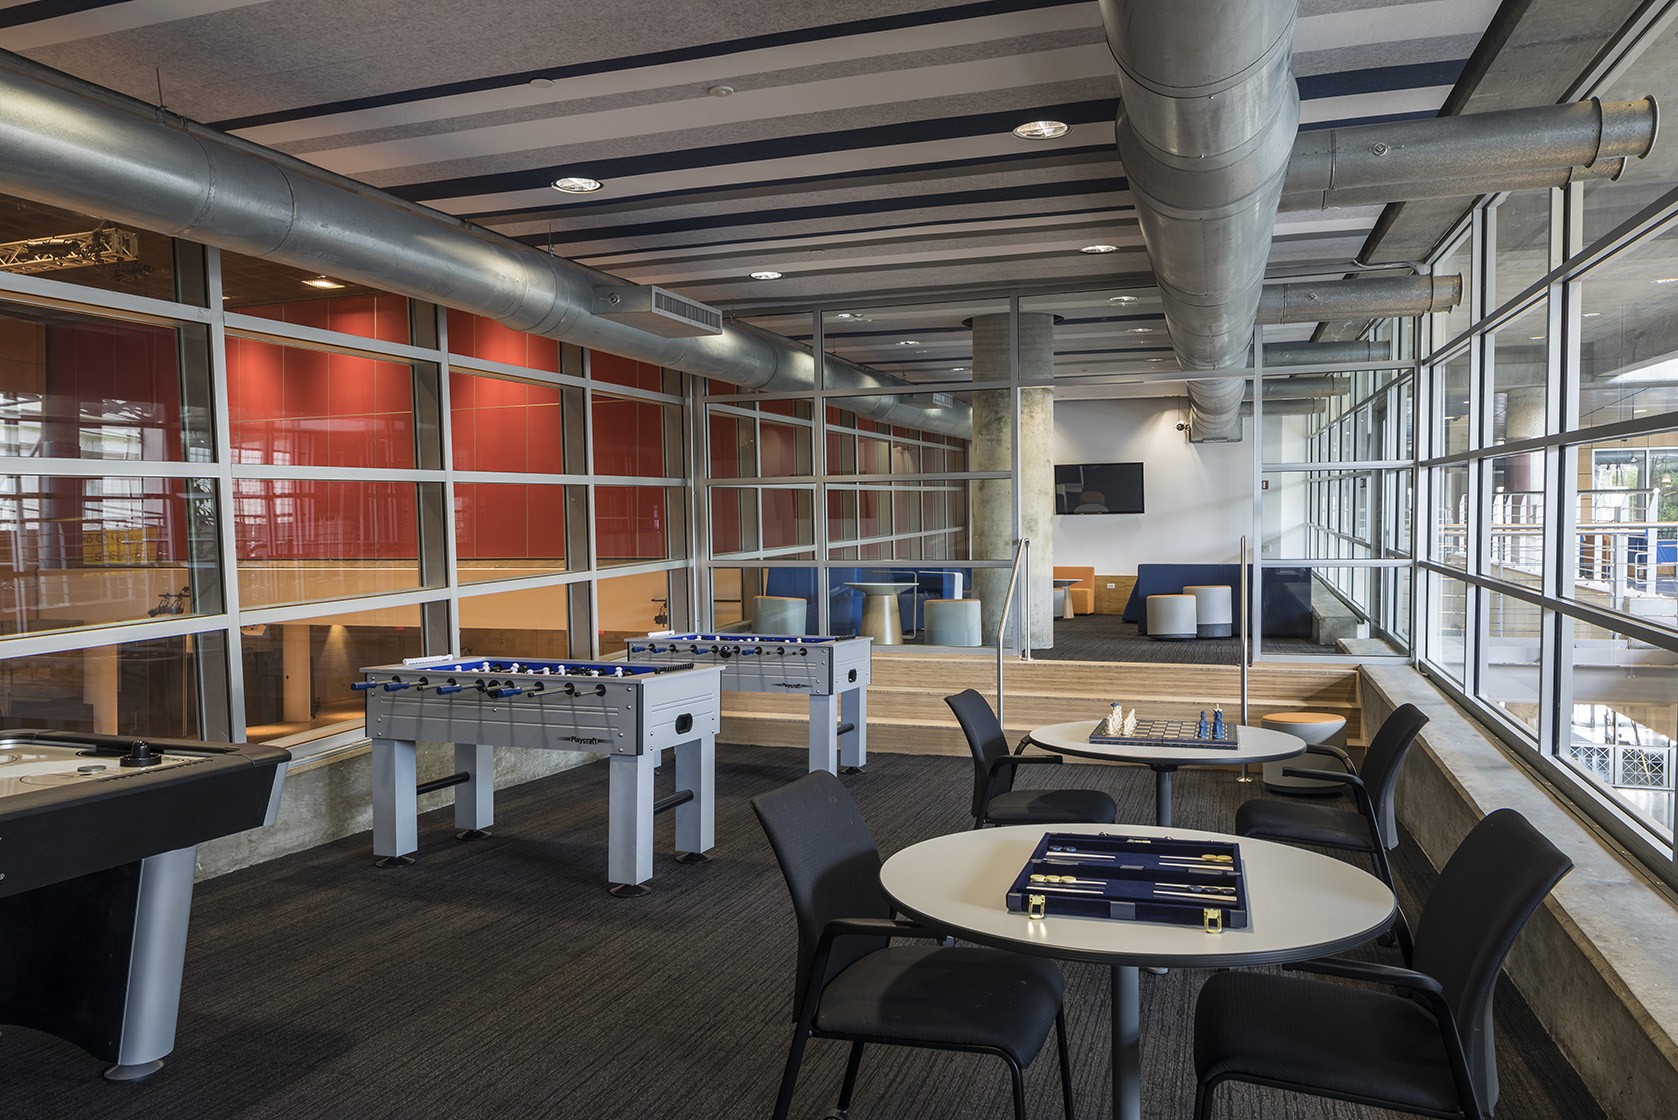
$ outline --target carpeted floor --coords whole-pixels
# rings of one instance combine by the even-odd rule
[[[689,1117],[756,1119],[767,1117],[785,1054],[794,935],[786,891],[746,799],[800,775],[803,751],[725,747],[718,752],[718,844],[711,863],[682,867],[661,854],[650,897],[613,900],[603,887],[606,767],[599,763],[502,793],[491,839],[460,844],[440,812],[424,817],[418,864],[398,871],[374,869],[367,834],[203,883],[197,891],[177,1049],[160,1072],[141,1084],[105,1084],[99,1064],[71,1046],[27,1030],[8,1028],[0,1038],[0,1115],[5,1120],[599,1120]],[[1009,1115],[1005,1072],[993,1058],[876,1047],[865,1062],[852,1115],[858,1119],[972,1120]],[[969,824],[970,763],[963,759],[883,755],[849,779],[884,853]],[[1603,1115],[1511,989],[1499,992],[1501,1116],[1529,1120],[1593,1120]],[[1193,1097],[1189,1045],[1193,1003],[1203,972],[1143,975],[1145,1116],[1187,1117]],[[1109,1090],[1106,972],[1090,965],[1068,965],[1070,1030],[1082,1116],[1105,1116]],[[1237,803],[1256,791],[1220,769],[1188,769],[1177,775],[1177,821],[1186,827],[1227,828]],[[1221,1089],[1219,1117],[1372,1120],[1389,1114],[1242,1086]],[[1121,820],[1152,820],[1152,775],[1145,769],[1071,764],[1033,780],[1107,787],[1121,803]],[[845,1047],[813,1042],[793,1115],[819,1118],[833,1105]],[[1032,1116],[1060,1116],[1052,1051],[1027,1073]],[[1425,887],[1432,873],[1407,844],[1398,863],[1406,891]],[[664,816],[657,835],[667,854],[672,825]]]
[[[1034,658],[1053,660],[1102,661],[1235,666],[1239,664],[1240,648],[1239,638],[1212,638],[1175,641],[1157,641],[1140,634],[1136,624],[1123,622],[1120,616],[1093,614],[1055,621],[1055,646],[1051,649],[1033,650]],[[1333,654],[1337,651],[1300,638],[1265,638],[1262,651],[1269,654]]]

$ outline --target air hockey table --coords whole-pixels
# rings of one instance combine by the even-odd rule
[[[135,1080],[155,1072],[174,1048],[197,851],[200,842],[274,823],[290,755],[280,748],[35,730],[0,731],[0,1023],[29,1027],[57,1036],[112,1064],[104,1073],[112,1081]]]
[[[860,771],[866,763],[867,690],[871,677],[871,637],[800,637],[745,634],[655,633],[627,642],[627,659],[632,662],[655,663],[690,662],[722,666],[721,689],[783,694],[802,693],[809,697],[809,770],[848,773]]]
[[[496,657],[492,658],[423,658],[361,669],[364,679],[350,686],[366,695],[366,730],[373,747],[374,850],[381,867],[410,863],[417,846],[417,799],[420,794],[457,785],[453,815],[462,840],[482,837],[493,824],[493,748],[511,747],[592,752],[609,756],[609,811],[607,873],[611,892],[621,897],[648,893],[653,870],[653,824],[656,813],[675,810],[677,859],[697,863],[714,844],[714,753],[720,722],[719,667],[682,663],[647,665]],[[415,745],[421,740],[454,743],[454,775],[418,784]],[[673,752],[676,792],[655,801],[654,774],[666,750]]]

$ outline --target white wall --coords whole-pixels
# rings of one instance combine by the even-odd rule
[[[1239,558],[1239,538],[1252,532],[1251,512],[1253,432],[1248,418],[1243,442],[1228,444],[1190,444],[1175,425],[1187,417],[1186,399],[1056,400],[1052,459],[1059,464],[1143,461],[1145,514],[1063,515],[1054,517],[1054,562],[1061,565],[1094,566],[1099,574],[1133,574],[1138,563],[1235,563]]]

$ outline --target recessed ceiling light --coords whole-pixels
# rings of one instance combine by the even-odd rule
[[[1603,313],[1601,312],[1585,312],[1582,317],[1587,319],[1592,318],[1601,317]]]
[[[1083,247],[1078,251],[1087,254],[1104,254],[1117,251],[1117,246],[1106,244],[1096,244]]]
[[[954,367],[950,367],[950,372],[964,372],[969,370],[969,367],[965,366],[956,366]]]
[[[1545,340],[1546,336],[1544,335],[1539,335],[1535,336],[1528,336],[1529,340],[1536,341],[1540,341]]]
[[[837,321],[855,323],[864,323],[872,321],[869,318],[859,313],[851,312],[837,312],[833,314],[833,319]]]
[[[1634,414],[1644,414],[1648,412],[1648,408],[1638,408],[1634,410]]]
[[[894,345],[908,347],[916,347],[923,344],[917,340],[900,340]]]
[[[1131,304],[1139,301],[1140,297],[1133,295],[1117,295],[1119,296],[1109,297],[1109,302],[1119,304]]]
[[[710,86],[706,91],[709,96],[716,97],[726,97],[732,95],[735,91],[734,87],[724,84]]]
[[[538,77],[530,80],[528,84],[533,87],[542,88],[548,88],[555,85],[554,79],[545,77]]]
[[[1030,140],[1042,140],[1058,138],[1068,133],[1070,127],[1063,122],[1050,120],[1038,120],[1021,124],[1012,130],[1014,135],[1020,138]]]
[[[1161,358],[1148,358],[1145,362],[1152,363],[1159,363],[1165,360]]]
[[[345,285],[323,275],[303,280],[302,284],[323,290],[342,289]]]
[[[599,181],[591,178],[580,176],[568,176],[557,179],[551,183],[552,188],[565,193],[582,194],[591,193],[602,189],[603,184]]]
[[[1651,283],[1655,285],[1669,285],[1678,283],[1678,277],[1664,277],[1651,280]]]
[[[1135,327],[1127,329],[1126,333],[1140,334],[1153,333],[1154,328],[1148,327]]]
[[[783,274],[777,271],[767,270],[753,271],[749,274],[751,279],[764,281],[780,279]]]

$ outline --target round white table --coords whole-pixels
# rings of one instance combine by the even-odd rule
[[[861,635],[871,637],[880,645],[902,644],[903,637],[897,599],[898,594],[915,589],[916,584],[903,582],[848,582],[844,585],[865,595],[860,631]]]
[[[1089,736],[1099,720],[1080,720],[1034,728],[1029,734],[1030,740],[1039,747],[1057,753],[1114,762],[1149,765],[1156,773],[1156,824],[1163,826],[1172,825],[1172,775],[1179,767],[1187,765],[1240,765],[1292,758],[1305,752],[1305,741],[1296,736],[1259,727],[1236,725],[1237,743],[1235,748],[1142,746],[1090,743]]]
[[[1081,581],[1076,578],[1065,578],[1057,577],[1052,581],[1057,594],[1060,598],[1057,613],[1061,619],[1073,619],[1075,615],[1070,589]]]
[[[902,913],[925,925],[983,945],[1026,953],[1107,965],[1111,970],[1113,1105],[1114,1120],[1140,1120],[1139,966],[1216,968],[1276,964],[1328,955],[1362,944],[1388,928],[1397,909],[1393,893],[1376,877],[1339,859],[1276,843],[1213,833],[1130,825],[1041,825],[992,828],[951,834],[912,845],[887,859],[881,871],[882,886]],[[1208,934],[1199,927],[1077,917],[1030,918],[1007,910],[1004,895],[1048,831],[1209,839],[1238,845],[1248,899],[1249,927]]]

